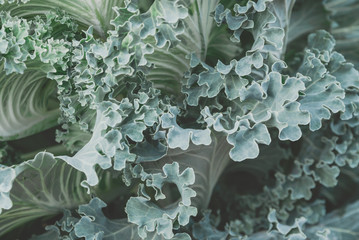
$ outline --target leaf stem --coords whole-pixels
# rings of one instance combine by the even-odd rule
[[[36,156],[37,153],[44,151],[49,152],[55,155],[68,155],[71,153],[61,144],[57,144],[59,145],[56,145],[48,147],[27,153],[22,154],[20,157],[24,161],[32,159]]]

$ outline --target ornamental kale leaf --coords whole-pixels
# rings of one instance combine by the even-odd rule
[[[0,0],[0,239],[84,239],[88,240],[133,239],[213,240],[308,239],[359,239],[359,218],[357,212],[359,201],[359,56],[359,21],[356,16],[359,6],[358,0],[140,0]]]

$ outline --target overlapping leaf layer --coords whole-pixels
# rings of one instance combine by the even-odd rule
[[[7,0],[0,3],[0,237],[32,239],[199,239],[358,239],[357,216],[352,213],[358,206],[358,188],[359,143],[359,103],[358,40],[356,14],[359,5],[358,1],[325,0],[312,3],[302,0],[153,0],[149,1],[129,0],[120,1],[108,0]],[[31,224],[38,227],[32,232]]]

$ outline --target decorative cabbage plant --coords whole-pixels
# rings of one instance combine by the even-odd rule
[[[0,239],[26,239],[37,240],[60,239],[146,239],[207,240],[244,239],[250,240],[273,239],[310,240],[359,239],[359,48],[359,0],[353,0],[134,0],[0,0]]]

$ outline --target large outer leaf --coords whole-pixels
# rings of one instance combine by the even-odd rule
[[[10,140],[24,137],[57,125],[57,119],[59,115],[58,102],[56,98],[56,82],[49,80],[50,75],[57,71],[65,70],[68,54],[70,44],[66,38],[71,36],[76,29],[76,25],[64,14],[59,11],[57,16],[53,13],[47,13],[45,19],[37,18],[30,21],[11,16],[3,11],[0,15],[1,22],[0,37],[1,46],[0,59],[2,63],[0,68],[2,72],[0,79],[0,117],[1,121],[0,132],[0,140]],[[65,39],[53,39],[61,36]],[[54,26],[57,30],[52,30]]]
[[[2,186],[1,191],[2,201],[0,201],[0,208],[9,209],[1,213],[0,218],[0,236],[25,223],[38,218],[48,216],[53,216],[62,212],[62,208],[73,208],[89,200],[89,196],[84,189],[78,186],[84,177],[83,173],[76,170],[66,163],[57,159],[50,153],[43,152],[36,155],[34,159],[23,163],[13,168],[9,167],[2,167],[0,171],[0,179],[6,179],[6,182],[2,181]]]
[[[328,25],[326,17],[326,13],[321,1],[316,1],[296,0],[295,3],[294,8],[291,15],[290,20],[289,28],[287,34],[287,39],[288,43],[293,41],[300,37],[319,29],[325,29]],[[286,49],[289,51],[291,49]]]
[[[5,11],[9,11],[13,15],[20,17],[29,18],[46,13],[46,12],[57,9],[61,9],[65,11],[81,25],[85,28],[87,28],[92,25],[98,34],[104,37],[107,31],[111,28],[110,22],[115,16],[115,12],[111,9],[115,6],[124,6],[124,0],[117,1],[115,0],[100,0],[102,1],[94,0],[77,0],[73,1],[69,0],[62,1],[52,0],[21,0],[21,4],[12,3],[15,1],[8,1],[8,3],[0,7],[0,10]]]
[[[343,2],[339,0],[323,0],[323,4],[326,10],[329,11],[330,27],[330,31],[333,35],[337,42],[336,46],[336,50],[343,54],[348,60],[354,64],[357,69],[359,65],[358,56],[359,50],[358,46],[359,40],[359,34],[358,19],[356,15],[359,8],[359,2],[350,0]]]
[[[309,228],[305,231],[309,239],[327,240],[336,239],[347,240],[351,240],[358,239],[359,235],[359,229],[358,213],[359,202],[357,201],[351,204],[350,204],[343,209],[339,209],[330,213],[321,219],[318,225]]]
[[[1,123],[0,130],[0,140],[9,140],[21,138],[47,129],[56,125],[60,112],[57,106],[58,103],[54,93],[56,92],[56,83],[46,78],[46,74],[31,69],[27,69],[23,75],[14,73],[10,75],[3,74],[0,79],[0,119]]]
[[[85,179],[85,175],[81,172],[75,169],[60,159],[54,157],[51,153],[41,152],[36,155],[34,159],[22,163],[11,167],[7,167],[0,165],[0,210],[4,209],[0,215],[0,236],[26,223],[39,218],[46,217],[52,217],[62,213],[64,209],[73,209],[80,205],[89,201],[91,195],[87,193],[86,189],[80,186],[81,182]],[[91,194],[96,194],[102,197],[106,200],[112,199],[118,195],[116,181],[111,172],[103,172],[99,171],[97,172],[102,178],[99,186],[91,189]]]

